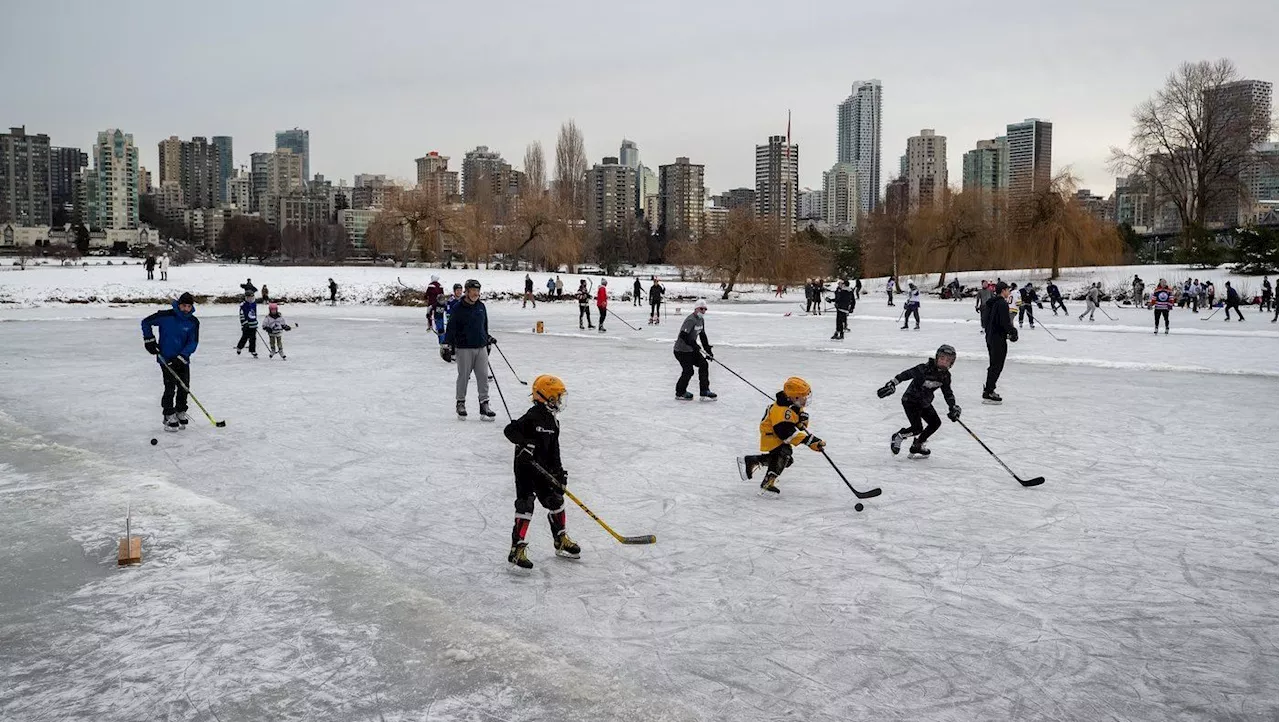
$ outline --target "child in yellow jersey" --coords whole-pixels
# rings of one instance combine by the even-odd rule
[[[751,479],[758,468],[764,466],[768,470],[760,485],[762,491],[781,493],[776,485],[777,477],[793,462],[792,447],[803,444],[815,451],[822,451],[825,447],[825,442],[807,431],[808,415],[805,408],[811,393],[811,388],[807,382],[798,377],[789,377],[776,396],[776,401],[766,411],[760,423],[760,450],[765,453],[741,457],[738,461],[740,476],[745,480]]]

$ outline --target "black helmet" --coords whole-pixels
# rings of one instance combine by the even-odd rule
[[[953,363],[956,361],[956,351],[953,346],[946,344],[942,344],[937,350],[935,354],[935,359],[945,356],[950,357]]]
[[[452,287],[453,290],[461,290],[463,289],[463,285],[459,283],[454,283]]]
[[[474,279],[468,279],[465,283],[465,288],[470,289],[474,288],[476,289],[480,289],[481,285],[479,281]]]

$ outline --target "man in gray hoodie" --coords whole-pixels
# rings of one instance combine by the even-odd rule
[[[686,390],[696,368],[698,372],[700,395],[704,400],[714,400],[718,396],[709,389],[709,372],[708,359],[714,359],[711,346],[705,333],[704,315],[707,309],[706,301],[700,298],[695,304],[694,310],[683,323],[673,348],[674,355],[681,365],[682,371],[676,386],[676,399],[684,401],[693,400],[693,395]],[[705,352],[705,358],[699,348],[699,342]]]

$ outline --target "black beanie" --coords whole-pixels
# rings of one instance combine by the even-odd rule
[[[188,292],[184,292],[178,299],[178,305],[187,304],[194,305],[194,299],[192,295]]]

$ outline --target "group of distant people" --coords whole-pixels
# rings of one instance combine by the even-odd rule
[[[161,275],[160,280],[164,281],[168,280],[167,273],[170,261],[166,252],[158,257],[153,254],[149,254],[144,261],[144,265],[147,275],[147,280],[155,280],[154,273],[158,266]]]

